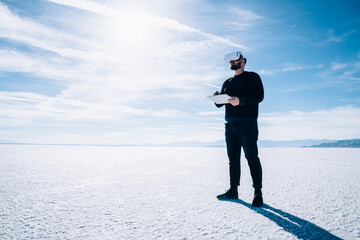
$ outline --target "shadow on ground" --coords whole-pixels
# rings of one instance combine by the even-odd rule
[[[266,204],[262,207],[258,208],[252,207],[251,204],[247,203],[240,199],[235,200],[221,200],[223,201],[227,201],[236,203],[241,204],[245,206],[271,220],[286,231],[296,236],[297,238],[307,240],[337,240],[341,239],[322,228],[310,222],[290,214],[278,209],[272,207]]]

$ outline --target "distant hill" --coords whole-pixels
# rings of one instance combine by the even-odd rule
[[[329,143],[337,141],[335,140],[331,140],[325,139],[319,140],[309,139],[306,139],[302,140],[293,140],[283,141],[263,140],[259,140],[258,142],[258,146],[261,147],[305,147],[319,144],[324,143]]]
[[[322,147],[327,148],[325,147],[342,148],[360,148],[360,139],[351,139],[349,140],[341,140],[334,142],[326,143],[322,143],[317,145],[313,145],[309,147]]]
[[[325,143],[329,143],[336,142],[336,140],[330,140],[326,139],[318,140],[308,139],[304,139],[306,140],[295,140],[283,141],[263,140],[259,140],[258,142],[258,146],[261,147],[309,147],[318,144]],[[212,142],[195,142],[197,141],[191,142],[175,142],[167,144],[165,144],[166,146],[181,147],[225,147],[226,145],[225,141],[223,140],[218,140],[220,141]]]
[[[332,140],[324,139],[320,140],[308,139],[303,140],[294,140],[284,141],[262,140],[258,140],[258,146],[261,147],[340,147],[360,147],[360,139],[344,140]],[[168,146],[189,147],[225,147],[226,145],[224,140],[219,140],[221,141],[213,142],[177,142],[166,144],[164,145]]]

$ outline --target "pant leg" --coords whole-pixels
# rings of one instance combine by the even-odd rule
[[[227,153],[229,160],[230,185],[232,187],[236,187],[240,185],[240,176],[241,172],[240,165],[241,145],[239,137],[234,128],[235,127],[229,124],[226,124],[225,131],[225,136],[227,151]]]
[[[258,149],[257,145],[258,135],[258,129],[257,124],[252,124],[254,125],[247,126],[242,129],[241,134],[241,143],[244,150],[245,156],[248,162],[253,183],[253,187],[256,188],[262,188],[262,168],[260,160],[258,156]]]

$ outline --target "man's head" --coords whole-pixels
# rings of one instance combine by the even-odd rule
[[[224,58],[226,62],[230,63],[230,69],[233,70],[244,69],[245,63],[246,65],[247,60],[244,56],[244,55],[241,51],[238,51],[230,53],[224,56],[226,57]]]

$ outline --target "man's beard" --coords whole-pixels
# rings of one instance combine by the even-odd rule
[[[232,65],[231,66],[231,70],[237,70],[241,68],[241,60],[239,63]]]

